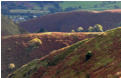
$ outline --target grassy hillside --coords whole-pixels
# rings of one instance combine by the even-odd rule
[[[99,11],[80,11],[70,12],[62,13],[52,14],[44,16],[24,22],[20,23],[20,27],[21,26],[26,30],[30,32],[37,32],[41,29],[44,29],[51,32],[71,32],[74,28],[74,30],[78,30],[76,29],[81,26],[82,27],[83,27],[85,31],[87,31],[89,27],[90,26],[94,26],[96,24],[101,24],[103,26],[104,30],[112,29],[113,28],[118,27],[121,21],[121,9],[117,9],[119,10],[102,11],[101,12]]]
[[[24,78],[22,77],[29,78],[68,78],[120,78],[121,74],[121,67],[120,69],[121,63],[121,56],[120,58],[121,50],[121,44],[120,46],[121,40],[121,27],[107,31],[101,35],[94,37],[96,38],[87,39],[80,41],[70,46],[52,52],[48,55],[37,60],[33,60],[33,61],[23,66],[14,72],[12,73],[14,74],[9,75],[9,77],[14,78]],[[86,59],[87,55],[89,52],[93,55],[87,60]]]
[[[48,54],[50,54],[48,53],[54,50],[56,51],[56,50],[67,46],[77,42],[78,41],[82,40],[86,38],[91,38],[96,35],[101,34],[101,33],[72,33],[52,32],[54,33],[48,32],[44,33],[32,34],[13,35],[11,36],[6,36],[2,37],[2,41],[1,48],[2,48],[1,52],[2,56],[1,55],[2,65],[2,78],[6,78],[4,77],[6,76],[13,71],[17,69],[23,65],[34,59],[36,59]],[[9,67],[9,63],[10,65],[11,63],[15,64],[15,68],[14,69],[10,69]]]
[[[6,17],[2,15],[1,18],[1,30],[2,36],[8,35],[12,35],[25,33],[25,31],[13,22],[9,19]]]

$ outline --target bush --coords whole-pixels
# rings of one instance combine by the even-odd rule
[[[75,32],[76,31],[72,29],[71,32]]]
[[[77,28],[78,33],[79,32],[81,32],[85,29],[84,28],[80,26],[80,27]]]
[[[98,24],[94,25],[94,27],[90,26],[89,25],[88,32],[103,32],[103,26],[99,24]]]
[[[103,26],[99,24],[96,24],[94,27],[96,32],[103,32]]]
[[[15,64],[14,63],[10,63],[9,65],[9,69],[14,69],[15,68]]]
[[[37,45],[41,45],[42,43],[42,41],[40,40],[41,39],[35,38],[33,39],[28,42],[30,46]]]
[[[40,39],[36,38],[33,39],[29,41],[28,40],[28,45],[30,49],[38,48],[42,43],[42,41]]]
[[[89,51],[88,52],[85,57],[86,57],[85,60],[87,61],[92,57],[92,53],[93,52]]]
[[[89,26],[88,31],[89,32],[94,32],[94,28],[91,26]]]
[[[41,28],[37,33],[43,32],[47,32],[47,30],[43,28]]]

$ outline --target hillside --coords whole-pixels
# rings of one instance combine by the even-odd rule
[[[103,26],[104,30],[112,29],[113,28],[118,27],[121,23],[121,9],[117,9],[119,10],[112,10],[100,11],[102,12],[98,11],[80,11],[70,12],[60,13],[52,14],[44,16],[42,16],[38,18],[34,19],[21,23],[20,22],[20,26],[24,28],[26,30],[30,32],[36,32],[43,28],[49,31],[50,32],[69,32],[73,29],[76,30],[79,26],[83,27],[85,31],[87,30],[89,26],[94,26],[96,24],[101,24]]]
[[[102,34],[100,33],[72,33],[52,32],[54,33],[48,32],[45,33],[31,34],[14,35],[10,36],[6,36],[2,37],[2,41],[1,48],[2,48],[1,52],[2,56],[1,55],[2,61],[2,78],[6,78],[4,77],[6,76],[11,72],[18,68],[24,64],[25,64],[34,59],[36,59],[48,54],[50,52],[54,50],[56,51],[58,49],[65,47],[74,43],[78,41],[82,40],[86,38],[91,38],[95,35]],[[9,67],[9,63],[10,64],[13,63],[15,64],[15,68],[11,70]]]
[[[1,32],[2,36],[8,35],[12,35],[19,34],[26,33],[25,30],[24,30],[17,25],[9,19],[6,17],[2,15],[1,18]]]
[[[53,51],[48,55],[39,59],[34,60],[23,66],[14,72],[10,75],[9,74],[9,78],[120,78],[121,76],[121,56],[120,58],[121,51],[121,33],[121,26],[120,28],[116,28],[108,31],[103,34],[100,35],[95,37],[96,38],[87,39],[80,41],[74,44],[64,48],[60,49],[56,51]],[[86,61],[86,56],[89,52],[93,55],[87,60]]]
[[[121,7],[121,2],[119,1],[18,1],[20,2],[16,1],[2,1],[1,4],[1,11],[3,15],[6,15],[13,20],[13,21],[18,23],[21,22],[32,19],[32,18],[41,16],[45,15],[52,14],[59,12],[65,12],[79,10],[93,10],[100,11],[107,10],[116,9],[120,9]]]

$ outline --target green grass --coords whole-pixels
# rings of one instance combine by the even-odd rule
[[[65,1],[59,4],[62,9],[63,10],[64,10],[70,7],[75,8],[79,8],[77,10],[83,9],[84,10],[103,10],[114,9],[114,5],[116,5],[121,8],[121,2],[111,3],[105,2],[105,3],[104,5],[102,1]],[[93,6],[97,5],[97,7],[96,8]],[[81,8],[78,7],[81,6]],[[103,5],[103,6],[102,7],[102,5]]]
[[[92,68],[94,70],[99,68],[100,67],[105,66],[113,61],[114,59],[110,57],[102,57],[104,58],[100,57],[98,61],[96,62]]]
[[[57,55],[54,56],[53,60],[51,60],[47,63],[50,65],[55,65],[61,60],[62,61],[67,55],[68,57],[68,53],[69,54],[75,50],[75,49],[79,47],[79,45],[80,45],[85,42],[89,40],[87,39],[80,41],[70,46],[69,48],[62,52]]]
[[[26,32],[12,21],[5,16],[1,16],[1,33],[5,35],[11,35],[24,33]]]
[[[14,72],[12,73],[15,74],[12,78],[24,78],[25,75],[25,78],[30,78],[32,74],[32,73],[36,72],[36,70],[41,66],[41,62],[40,64],[38,59],[36,59],[32,61],[27,64],[24,65],[20,68]],[[45,64],[44,62],[43,64]]]
[[[78,60],[79,60],[80,55],[74,55],[76,56],[72,56],[71,58],[72,59],[68,61],[67,64],[70,66],[76,62]]]
[[[95,4],[99,4],[103,2],[91,2],[79,1],[66,1],[60,4],[60,6],[61,6],[63,10],[69,7],[77,7],[82,6],[82,8],[90,8],[88,7],[92,8]]]

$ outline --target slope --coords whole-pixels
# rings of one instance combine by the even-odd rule
[[[120,69],[121,63],[121,56],[120,58],[121,50],[121,33],[121,27],[119,28],[113,29],[108,31],[101,35],[91,39],[86,39],[82,41],[80,41],[70,46],[52,52],[48,55],[44,57],[37,60],[35,60],[23,66],[14,72],[10,75],[8,76],[11,78],[23,78],[21,77],[30,78],[120,78],[121,76],[121,67]],[[92,56],[90,59],[86,60],[85,61],[85,57],[90,50],[92,52]]]
[[[61,13],[52,14],[44,16],[42,16],[38,18],[23,22],[24,23],[20,23],[20,26],[24,28],[27,31],[32,32],[36,32],[43,28],[47,30],[47,31],[58,32],[69,32],[73,29],[76,30],[79,26],[83,27],[85,31],[88,30],[89,25],[90,26],[94,26],[96,24],[101,24],[104,28],[104,30],[112,29],[113,28],[118,27],[118,26],[121,22],[121,9],[118,9],[118,12],[117,10],[101,11],[77,11]]]
[[[9,35],[13,35],[17,34],[28,33],[24,31],[26,30],[24,30],[15,24],[9,19],[6,17],[2,15],[1,18],[1,30],[2,36]]]
[[[24,17],[23,16],[25,17],[26,20],[31,19],[33,15],[40,16],[40,15],[44,15],[60,12],[64,12],[78,10],[98,10],[96,11],[103,10],[113,9],[117,9],[121,8],[121,2],[119,1],[19,1],[21,2],[14,1],[8,2],[10,1],[2,1],[1,6],[2,4],[1,8],[2,6],[1,10],[2,8],[2,14],[9,15],[11,16],[9,17],[14,16],[12,17],[14,20],[14,17],[20,16]],[[41,12],[38,11],[42,10],[41,11]],[[27,16],[28,19],[26,19]]]
[[[86,38],[90,38],[94,36],[95,35],[102,34],[100,33],[68,33],[56,32],[50,33],[52,32],[48,32],[44,33],[40,33],[36,34],[37,33],[31,34],[26,34],[18,35],[6,36],[2,37],[2,42],[1,46],[2,50],[1,49],[2,55],[2,78],[5,78],[6,75],[18,68],[24,64],[25,64],[34,59],[39,58],[47,54],[51,51],[59,49],[63,47],[65,47],[74,43],[78,41],[82,40]],[[10,64],[13,63],[15,64],[15,68],[11,70],[10,68],[9,70],[9,64]],[[38,45],[38,43],[36,44],[36,41],[39,41],[39,43],[42,43]],[[34,42],[35,42],[34,46],[33,43],[31,45],[31,41]]]

